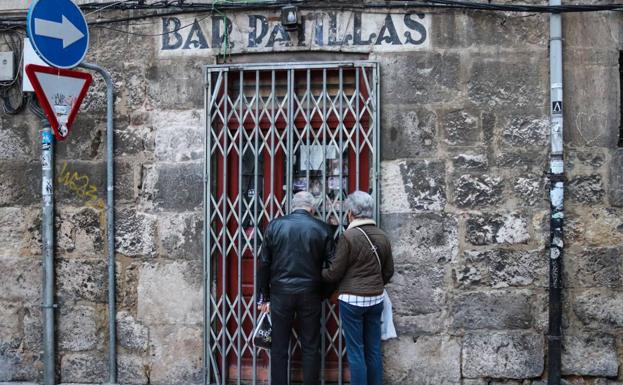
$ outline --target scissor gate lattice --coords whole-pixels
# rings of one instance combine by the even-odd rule
[[[289,213],[291,197],[296,191],[309,190],[317,198],[319,218],[335,224],[336,235],[344,231],[345,213],[342,204],[348,193],[357,190],[369,191],[378,202],[378,66],[370,62],[339,62],[335,63],[312,63],[212,66],[206,67],[206,146],[204,203],[205,215],[204,271],[205,277],[205,382],[210,384],[247,383],[268,383],[270,359],[266,351],[254,349],[251,336],[258,317],[255,302],[256,259],[261,249],[263,231],[270,220]],[[323,307],[322,383],[343,383],[349,380],[344,368],[345,350],[336,304],[327,302]],[[296,337],[291,344],[290,358],[291,378],[297,382],[301,378],[299,341]]]

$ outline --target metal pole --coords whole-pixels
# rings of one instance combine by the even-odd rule
[[[551,116],[550,123],[551,133],[550,174],[550,197],[551,209],[550,232],[549,283],[549,319],[548,342],[548,385],[560,385],[561,375],[561,362],[562,280],[562,261],[564,249],[563,236],[564,210],[564,174],[563,141],[563,115],[562,50],[562,38],[561,15],[553,12],[550,16],[550,84]],[[549,0],[550,6],[561,6],[561,0]]]
[[[109,341],[109,384],[117,384],[117,363],[116,340],[116,318],[115,269],[114,218],[114,180],[113,123],[113,93],[114,89],[110,73],[98,65],[87,63],[83,63],[79,66],[81,67],[98,72],[105,80],[107,88],[107,191],[107,203],[106,207],[107,213],[108,263],[108,279]]]
[[[43,342],[44,346],[44,385],[55,385],[55,369],[54,310],[56,306],[54,303],[54,198],[53,194],[54,168],[54,136],[46,120],[42,133],[42,153],[41,157],[42,169],[42,201],[43,205],[42,232],[42,245],[44,274],[43,293],[42,297],[43,301],[42,305],[44,316]]]

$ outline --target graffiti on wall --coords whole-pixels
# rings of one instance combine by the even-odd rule
[[[88,175],[82,174],[74,170],[68,169],[67,160],[62,164],[62,168],[57,180],[60,186],[64,186],[70,190],[75,196],[82,200],[86,206],[102,211],[106,208],[106,204],[102,198],[98,197],[98,190],[96,185],[91,183]]]
[[[296,31],[288,31],[281,25],[279,13],[265,14],[238,14],[226,16],[213,15],[199,18],[162,17],[161,21],[162,35],[159,39],[160,55],[173,55],[198,53],[217,54],[226,51],[230,53],[261,52],[265,51],[318,50],[357,52],[407,51],[429,48],[430,15],[415,13],[393,14],[381,13],[368,13],[352,11],[342,12],[314,12],[302,13],[301,22]]]

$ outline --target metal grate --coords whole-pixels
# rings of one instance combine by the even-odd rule
[[[379,133],[378,66],[371,62],[317,63],[206,66],[206,146],[204,204],[205,226],[204,259],[205,293],[205,384],[269,383],[270,359],[267,352],[253,348],[251,335],[258,318],[255,303],[256,258],[261,249],[263,231],[270,220],[288,213],[293,194],[302,190],[312,191],[317,200],[319,218],[335,224],[336,237],[344,230],[345,214],[341,202],[354,190],[368,190],[378,202]],[[336,303],[324,302],[321,383],[348,383],[348,373],[344,369],[345,348]],[[293,381],[300,380],[300,343],[295,334],[290,351],[290,374]]]

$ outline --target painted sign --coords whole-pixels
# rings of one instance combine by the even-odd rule
[[[204,17],[187,18],[168,16],[161,19],[162,35],[159,39],[161,55],[239,53],[247,52],[324,50],[350,52],[371,52],[404,51],[425,49],[429,47],[430,15],[411,13],[394,14],[386,13],[369,13],[352,11],[342,12],[302,12],[301,23],[296,31],[288,31],[281,25],[279,13],[235,14],[224,16],[213,15]]]

